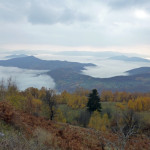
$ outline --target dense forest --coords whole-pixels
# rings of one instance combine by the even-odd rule
[[[2,80],[0,84],[0,149],[10,149],[15,145],[21,149],[119,149],[119,150],[135,148],[148,149],[150,141],[149,139],[150,131],[150,121],[149,117],[150,113],[150,92],[144,93],[138,93],[103,91],[99,94],[96,88],[91,91],[80,88],[71,93],[66,91],[59,93],[52,89],[46,89],[44,86],[40,89],[30,87],[23,91],[20,91],[10,77],[7,81]],[[87,133],[88,135],[88,139],[86,139]],[[74,146],[76,142],[77,146]],[[85,139],[86,143],[83,142]]]

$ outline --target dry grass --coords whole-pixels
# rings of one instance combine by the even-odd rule
[[[50,149],[60,150],[59,145],[58,147],[59,143],[59,142],[55,136],[49,132],[48,132],[45,130],[41,128],[37,128],[34,132],[33,134],[34,138],[35,140],[36,138],[37,143],[42,146],[42,145],[46,145],[47,146],[52,148]]]
[[[12,132],[5,132],[5,136],[0,138],[0,150],[48,150],[49,148],[45,146],[45,145],[40,142],[36,142],[39,140],[33,139],[28,140],[24,135],[23,137],[23,134],[16,133],[15,131],[10,131]]]

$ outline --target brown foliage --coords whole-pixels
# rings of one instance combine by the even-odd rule
[[[0,102],[0,119],[1,119],[17,128],[22,129],[26,133],[29,138],[33,136],[34,136],[34,131],[38,128],[45,130],[51,134],[53,139],[51,140],[53,141],[57,141],[57,147],[59,147],[64,150],[68,149],[73,150],[102,150],[102,144],[104,149],[106,143],[104,139],[109,139],[109,141],[111,141],[115,140],[115,135],[107,133],[107,134],[100,132],[96,132],[95,130],[72,126],[67,124],[52,122],[54,121],[47,120],[41,117],[32,116],[32,115],[23,112],[19,110],[15,110],[11,105],[5,102]],[[130,140],[127,149],[132,149],[133,148],[137,150],[140,148],[145,150],[150,147],[150,140],[147,138],[143,136],[139,137],[135,137]]]
[[[83,129],[79,127],[76,127],[65,124],[56,123],[52,121],[44,119],[45,118],[33,116],[29,114],[23,112],[19,110],[15,110],[11,105],[5,102],[0,102],[0,119],[4,120],[7,123],[11,124],[16,127],[24,130],[28,137],[32,136],[34,131],[38,128],[42,128],[46,130],[52,134],[58,142],[59,147],[61,147],[61,149],[65,149],[80,150],[86,149],[101,150],[100,144],[99,143],[98,138],[92,137],[93,136],[97,136],[93,134],[91,136],[87,131],[87,129]]]

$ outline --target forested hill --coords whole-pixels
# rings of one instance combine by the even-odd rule
[[[71,68],[77,71],[83,70],[85,68],[83,67],[90,66],[95,66],[94,64],[88,63],[69,62],[67,61],[51,60],[42,60],[37,58],[33,56],[28,56],[26,57],[16,58],[5,60],[0,60],[0,66],[15,67],[21,68],[24,69],[42,70],[51,70],[61,68]]]
[[[56,83],[56,87],[58,91],[61,91],[66,90],[71,92],[75,90],[76,88],[81,87],[85,88],[86,89],[90,89],[90,90],[94,88],[98,89],[99,91],[106,90],[118,91],[137,92],[146,92],[150,91],[150,73],[140,74],[125,76],[118,76],[110,78],[96,78],[86,75],[81,74],[76,72],[71,69],[67,68],[63,68],[59,69],[53,70],[47,73],[53,78]]]
[[[131,75],[141,74],[150,73],[150,67],[139,67],[141,68],[137,68],[127,71],[127,73],[129,73]]]

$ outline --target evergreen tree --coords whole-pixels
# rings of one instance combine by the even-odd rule
[[[100,98],[96,89],[93,89],[91,93],[89,94],[87,106],[88,111],[91,113],[97,110],[97,111],[101,112],[101,107]]]

